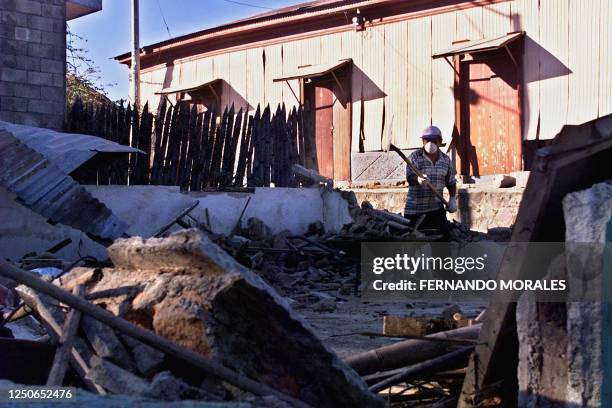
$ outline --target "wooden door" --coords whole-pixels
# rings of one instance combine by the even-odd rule
[[[334,154],[333,143],[334,137],[333,114],[334,96],[333,89],[327,84],[315,84],[313,87],[314,94],[315,136],[317,166],[320,174],[333,180],[334,176]]]
[[[462,75],[467,82],[467,86],[463,87],[463,113],[467,116],[466,120],[468,140],[465,155],[468,159],[471,169],[470,174],[478,176],[505,173],[522,170],[522,147],[519,81],[519,70],[508,57],[497,57],[465,62],[462,68]]]

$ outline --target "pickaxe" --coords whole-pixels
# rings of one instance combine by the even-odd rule
[[[397,153],[410,168],[417,176],[425,179],[424,183],[426,187],[428,187],[444,205],[447,209],[448,203],[442,195],[433,185],[423,174],[406,156],[401,150],[392,143],[392,129],[394,117],[392,117],[387,130],[386,138],[383,142],[383,151],[393,151]]]

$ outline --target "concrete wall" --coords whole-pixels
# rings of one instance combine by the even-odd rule
[[[197,200],[201,202],[190,214],[199,221],[205,223],[207,210],[213,232],[227,234],[233,229],[248,198],[252,198],[242,219],[244,227],[250,217],[261,218],[275,233],[286,230],[296,234],[304,233],[311,222],[323,221],[327,231],[337,231],[346,223],[351,222],[347,203],[338,192],[314,189],[257,188],[254,194],[244,193],[181,193],[178,187],[161,186],[86,186],[88,191],[107,206],[120,218],[131,226],[127,231],[129,235],[149,237]],[[69,236],[74,242],[58,254],[66,260],[73,260],[82,255],[92,255],[104,260],[106,256],[105,249],[77,230],[61,225],[52,226],[42,217],[16,202],[14,196],[6,190],[0,189],[0,257],[18,260],[26,253],[34,251],[40,252],[49,248]]]
[[[64,0],[0,0],[0,120],[29,125],[58,129],[62,127],[65,109],[65,65],[66,43],[65,4]]]
[[[453,215],[449,214],[447,218],[456,220],[463,223],[472,229],[485,232],[493,228],[507,228],[513,225],[519,208],[523,193],[523,188],[519,187],[511,188],[498,188],[474,185],[464,185],[458,189],[458,212]],[[386,209],[393,212],[403,214],[407,191],[407,187],[401,188],[359,188],[351,189],[355,194],[359,203],[365,200],[369,201],[376,209]]]
[[[519,340],[519,406],[532,408],[539,407],[608,407],[612,401],[612,313],[609,303],[595,302],[537,303],[531,298],[523,296],[517,307],[517,328]],[[599,183],[589,189],[569,194],[563,199],[564,217],[566,228],[566,242],[589,243],[611,242],[612,236],[612,183]],[[568,244],[565,255],[554,260],[549,269],[549,275],[567,276],[570,282],[577,282],[581,279],[601,279],[610,283],[610,259],[604,259],[603,245],[581,246],[577,250]],[[579,294],[583,288],[570,284],[569,293]],[[600,290],[610,290],[601,284]]]

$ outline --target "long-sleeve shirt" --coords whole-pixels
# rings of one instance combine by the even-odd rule
[[[429,159],[422,149],[419,149],[410,154],[409,159],[430,181],[439,193],[442,194],[444,187],[450,187],[456,184],[456,172],[450,158],[440,150],[438,159],[435,164]],[[431,190],[426,186],[417,183],[409,186],[405,207],[404,211],[405,215],[412,215],[436,210],[444,206],[442,203]],[[406,166],[406,175],[407,179],[416,178],[416,174],[411,170],[409,166]]]

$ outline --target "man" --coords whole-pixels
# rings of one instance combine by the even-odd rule
[[[421,149],[413,152],[409,157],[410,161],[423,173],[423,178],[416,175],[408,165],[406,169],[406,175],[409,187],[404,213],[404,216],[415,223],[422,215],[426,215],[419,227],[421,229],[435,229],[444,236],[444,240],[449,240],[449,226],[446,216],[446,211],[453,213],[457,211],[455,169],[449,157],[440,150],[442,142],[442,135],[440,129],[435,126],[430,126],[424,130],[421,136],[423,145]],[[425,183],[426,179],[430,181],[439,193],[443,194],[444,186],[448,189],[450,198],[446,209],[440,200]]]

